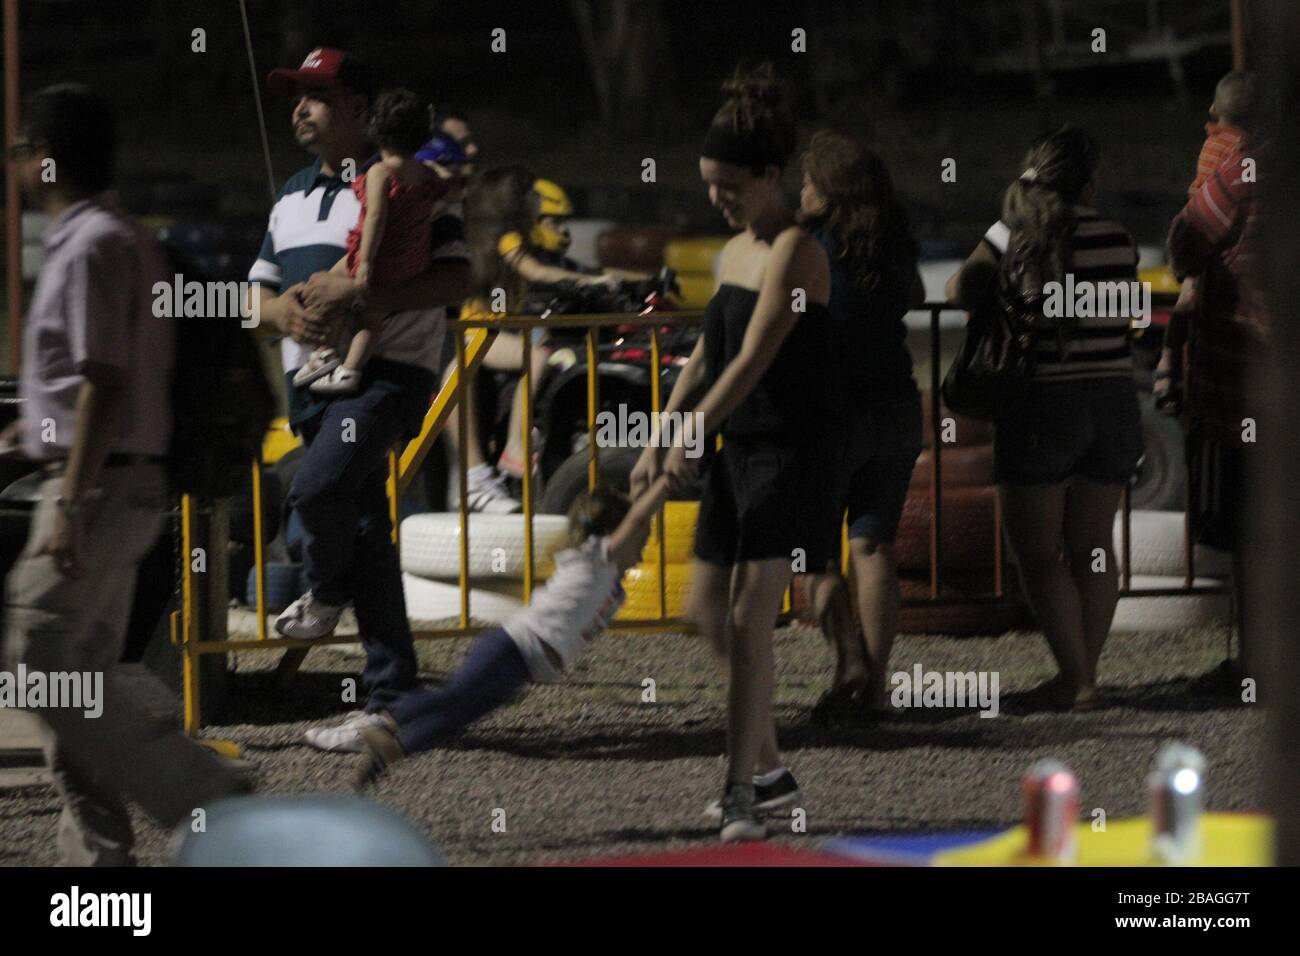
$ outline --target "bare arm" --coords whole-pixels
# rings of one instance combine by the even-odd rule
[[[985,242],[981,241],[962,266],[945,284],[945,296],[949,302],[955,303],[968,310],[973,309],[983,295],[996,273],[998,261]]]
[[[633,566],[638,563],[649,533],[649,523],[663,501],[668,491],[668,479],[666,475],[658,478],[642,493],[637,496],[627,515],[611,535],[609,541],[609,556],[621,569]]]
[[[85,378],[77,394],[75,414],[76,427],[61,485],[61,493],[68,501],[81,502],[98,481],[106,458],[122,432],[127,412],[127,377],[124,371],[115,367],[87,361],[84,372]]]
[[[391,174],[385,164],[377,163],[366,173],[365,184],[367,209],[363,223],[356,275],[357,284],[365,288],[369,286],[370,274],[385,231],[388,209],[388,198],[387,189]]]
[[[572,282],[585,285],[607,283],[610,277],[603,275],[588,275],[545,264],[520,248],[513,251],[506,256],[506,263],[528,282],[543,284],[554,284],[562,282]]]
[[[259,322],[258,328],[287,336],[300,343],[313,346],[332,340],[337,319],[327,319],[308,310],[302,302],[301,294],[304,288],[302,284],[295,285],[278,294],[258,283],[253,286],[251,294],[254,298]],[[344,272],[344,279],[348,284],[353,285]]]
[[[737,355],[732,359],[694,410],[703,417],[703,432],[707,434],[716,430],[732,411],[745,400],[769,369],[782,345],[801,317],[793,308],[793,292],[797,289],[806,289],[820,278],[824,283],[827,270],[824,250],[803,230],[791,228],[785,231],[775,240],[758,299]]]
[[[687,363],[680,371],[668,400],[662,409],[663,413],[689,410],[699,396],[705,377],[704,339],[702,334],[697,340]],[[659,466],[665,450],[654,444],[649,444],[643,450],[630,475],[630,487],[634,496],[639,495],[659,474]]]

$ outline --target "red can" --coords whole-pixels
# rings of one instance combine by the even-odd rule
[[[1078,817],[1079,788],[1076,778],[1064,764],[1057,760],[1047,759],[1039,761],[1032,766],[1023,781],[1024,818],[1028,836],[1028,852],[1030,856],[1061,862],[1073,861],[1077,851],[1076,824]]]

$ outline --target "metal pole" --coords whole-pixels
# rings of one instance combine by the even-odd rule
[[[6,259],[8,327],[10,371],[16,374],[21,366],[21,319],[23,302],[21,200],[15,164],[11,162],[7,170],[5,195],[6,213]],[[18,140],[19,89],[18,0],[4,0],[4,70],[5,146],[8,151]]]
[[[1238,71],[1247,70],[1246,40],[1246,0],[1231,0],[1230,4],[1231,16],[1231,36],[1233,63],[1233,70]]]

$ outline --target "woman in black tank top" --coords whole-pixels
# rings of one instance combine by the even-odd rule
[[[719,288],[706,311],[705,329],[665,408],[670,412],[691,410],[702,418],[702,434],[722,433],[723,446],[709,468],[696,534],[689,615],[729,664],[728,770],[722,799],[709,812],[721,819],[723,841],[760,839],[767,834],[761,815],[795,806],[801,795],[792,775],[782,766],[772,713],[774,624],[793,571],[824,567],[836,540],[840,518],[836,487],[842,441],[834,401],[836,363],[829,343],[829,269],[824,251],[785,208],[781,179],[794,148],[797,133],[768,67],[727,83],[728,99],[715,118],[703,145],[700,167],[712,203],[740,233],[723,249]],[[690,476],[694,465],[677,446],[661,459],[657,449],[647,448],[631,477],[634,494],[663,469],[677,488]]]

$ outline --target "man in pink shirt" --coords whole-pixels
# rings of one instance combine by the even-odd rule
[[[37,92],[24,111],[24,139],[11,150],[24,192],[52,221],[44,237],[45,258],[26,317],[20,386],[24,411],[0,438],[43,466],[45,475],[26,547],[7,579],[2,661],[11,682],[43,678],[49,691],[44,697],[25,696],[23,705],[42,720],[46,759],[63,802],[57,841],[63,863],[80,866],[129,865],[135,862],[129,800],[169,827],[188,817],[192,808],[238,790],[237,778],[212,753],[146,713],[120,679],[118,669],[139,564],[162,530],[168,499],[165,459],[171,432],[172,320],[154,315],[152,286],[169,278],[155,239],[122,212],[111,191],[116,128],[109,104],[85,86],[64,84]],[[52,692],[55,686],[83,688],[82,699],[73,704]]]

